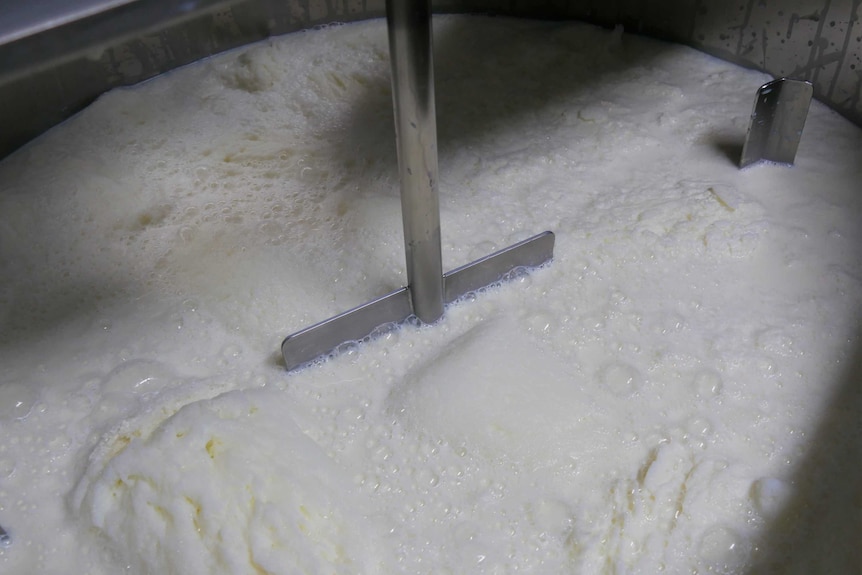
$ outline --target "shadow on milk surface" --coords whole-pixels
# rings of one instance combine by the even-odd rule
[[[750,567],[744,572],[748,575],[778,574],[787,575],[806,575],[821,574],[848,575],[862,573],[862,458],[862,345],[862,330],[857,330],[854,345],[840,357],[840,363],[844,365],[839,384],[831,387],[835,390],[819,417],[817,428],[809,431],[813,435],[808,452],[803,455],[790,476],[790,491],[783,505],[762,529],[759,541],[753,542],[757,549]]]

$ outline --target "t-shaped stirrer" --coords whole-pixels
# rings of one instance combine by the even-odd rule
[[[362,340],[382,330],[400,323],[414,315],[423,323],[433,323],[443,315],[445,305],[481,288],[502,280],[515,269],[541,266],[553,257],[554,233],[547,231],[444,274],[442,270],[440,219],[438,193],[438,170],[430,5],[429,0],[387,0],[386,5],[396,129],[408,286],[288,336],[282,343],[282,352],[287,370],[293,370],[319,357],[337,350],[343,344]]]

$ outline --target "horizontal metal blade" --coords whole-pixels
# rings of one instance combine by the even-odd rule
[[[332,352],[344,343],[362,340],[388,324],[399,324],[412,315],[412,307],[410,303],[409,291],[405,286],[394,292],[308,327],[285,338],[281,344],[282,353],[288,372],[319,357]]]
[[[555,240],[554,232],[546,231],[444,274],[444,295],[446,303],[451,303],[464,295],[502,280],[511,272],[517,268],[531,268],[540,266],[552,259]]]
[[[413,314],[409,291],[406,286],[387,295],[294,333],[283,340],[281,348],[287,370],[291,371],[320,357],[335,352],[343,344],[362,341],[378,332],[385,332],[403,322]],[[552,258],[555,238],[549,230],[444,274],[444,282],[446,303],[451,303],[464,295],[505,279],[508,274],[517,268],[533,268],[544,264]]]

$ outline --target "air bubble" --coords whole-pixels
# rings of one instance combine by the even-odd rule
[[[242,354],[242,349],[240,346],[233,344],[229,344],[222,349],[221,354],[225,359],[232,360],[239,358]]]
[[[539,334],[548,334],[553,330],[555,323],[553,315],[544,311],[539,311],[533,313],[526,318],[527,329],[532,333]]]
[[[0,386],[0,420],[12,421],[23,420],[29,416],[35,404],[39,398],[39,394],[34,388],[35,386],[22,383],[11,383]]]
[[[721,394],[723,387],[723,382],[720,374],[712,370],[702,370],[695,375],[693,382],[696,394],[700,397],[705,398],[717,396]]]
[[[356,356],[358,352],[359,342],[355,341],[347,341],[341,343],[333,349],[333,350],[328,356],[333,358],[337,356],[343,355],[352,356]]]
[[[195,231],[194,227],[190,226],[183,226],[179,229],[178,234],[179,238],[184,242],[192,242],[195,236]]]
[[[9,458],[0,458],[0,479],[8,478],[12,476],[16,469],[16,463],[13,459]]]
[[[750,496],[756,508],[762,515],[769,516],[773,516],[779,512],[790,495],[790,488],[785,482],[776,478],[766,477],[759,479],[752,483],[750,492]]]
[[[699,447],[703,448],[705,446],[707,438],[712,435],[713,431],[712,424],[705,417],[696,417],[689,420],[686,426],[685,438]]]
[[[700,544],[700,556],[708,564],[710,571],[727,572],[736,572],[744,563],[747,557],[747,548],[744,541],[735,531],[723,526],[714,526],[705,533]]]
[[[600,383],[607,387],[613,393],[619,395],[628,395],[637,391],[641,383],[641,379],[639,371],[629,364],[622,362],[615,362],[607,365],[601,369],[598,376]]]
[[[530,286],[533,280],[530,274],[530,268],[518,266],[508,272],[502,277],[501,282],[514,282],[521,284],[522,288]]]
[[[795,349],[794,340],[782,330],[778,329],[768,329],[761,333],[757,337],[757,345],[767,352],[784,356],[791,356],[795,354]]]
[[[663,335],[680,331],[684,329],[686,324],[684,318],[680,315],[676,313],[671,313],[663,316],[660,320],[656,328],[657,332]]]
[[[158,362],[140,359],[126,361],[115,368],[103,379],[102,388],[105,392],[119,391],[123,392],[139,390],[143,391],[161,388],[173,381],[174,376],[166,366]]]
[[[438,485],[440,480],[439,476],[435,473],[427,469],[423,470],[418,473],[417,481],[421,489],[422,488],[432,488]]]

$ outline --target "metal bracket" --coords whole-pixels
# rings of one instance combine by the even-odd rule
[[[811,82],[782,78],[767,83],[760,87],[757,93],[740,161],[740,169],[763,160],[783,164],[793,165],[813,94],[813,88]]]

